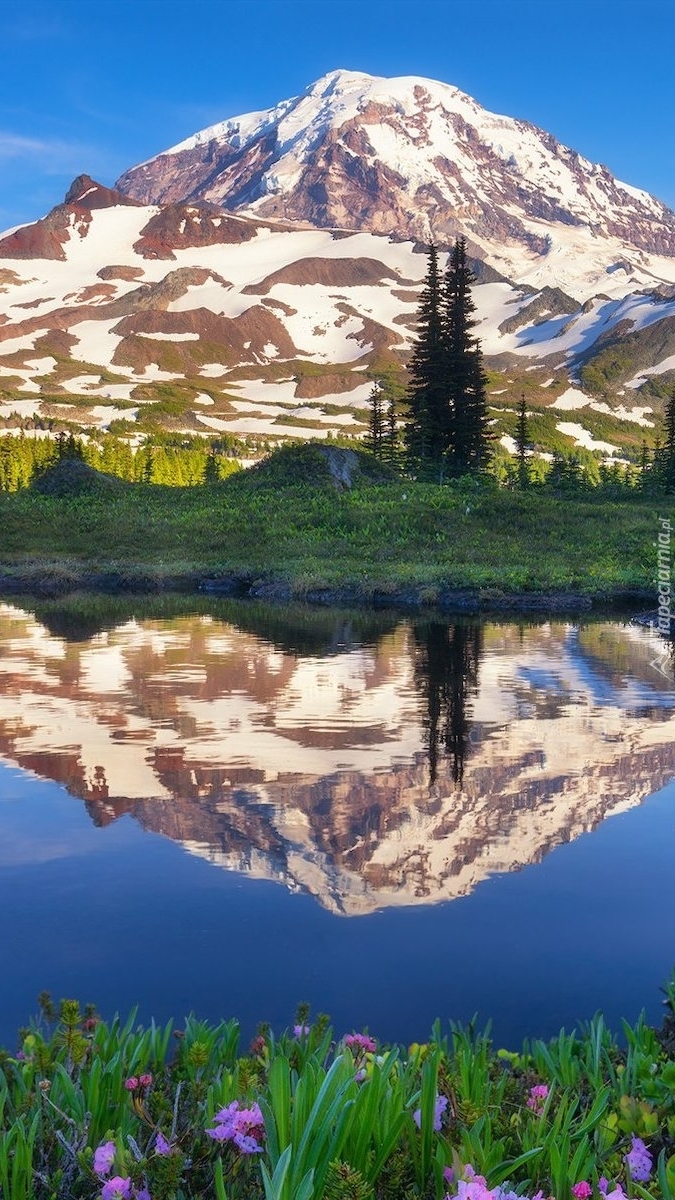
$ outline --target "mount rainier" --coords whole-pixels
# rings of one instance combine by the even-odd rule
[[[675,214],[655,198],[625,183],[529,123],[493,114],[452,86],[414,77],[387,79],[337,70],[270,110],[230,118],[129,170],[109,189],[82,175],[45,219],[0,235],[0,428],[48,422],[92,430],[110,427],[134,437],[160,427],[213,437],[225,432],[268,439],[363,432],[372,378],[385,371],[401,372],[409,355],[428,241],[445,250],[459,233],[467,238],[478,282],[473,294],[490,378],[495,426],[508,446],[505,415],[523,392],[571,444],[629,457],[653,427],[664,396],[675,380]]]

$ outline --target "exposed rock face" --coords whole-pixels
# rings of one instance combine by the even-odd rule
[[[519,244],[530,252],[546,255],[551,247],[545,225],[584,229],[597,237],[615,237],[636,251],[675,256],[675,214],[646,193],[618,182],[604,166],[592,163],[530,123],[489,113],[470,97],[447,85],[413,77],[388,80],[348,71],[334,71],[317,81],[301,96],[284,101],[269,111],[236,117],[208,129],[126,173],[116,184],[123,192],[145,203],[204,201],[270,218],[308,222],[316,226],[371,230],[442,242],[461,232],[478,245],[498,240]]]
[[[75,178],[64,198],[64,206],[77,206],[92,210],[113,207],[120,205],[138,205],[139,202],[118,190],[108,188],[94,180],[86,173]]]
[[[66,261],[64,246],[73,235],[86,236],[91,219],[92,210],[113,207],[118,205],[138,206],[138,202],[133,198],[113,189],[107,188],[95,182],[87,175],[80,175],[71,185],[62,204],[57,206],[42,220],[21,228],[0,241],[0,259],[42,259]]]

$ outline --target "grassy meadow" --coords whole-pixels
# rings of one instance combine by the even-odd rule
[[[363,471],[349,488],[337,488],[323,457],[311,446],[302,451],[280,451],[261,468],[239,473],[211,486],[171,487],[114,481],[115,487],[93,485],[54,496],[32,488],[0,493],[0,588],[58,594],[85,587],[119,590],[193,589],[204,581],[238,580],[242,591],[263,594],[266,587],[298,600],[324,589],[340,589],[362,603],[406,593],[411,601],[435,604],[452,590],[471,589],[487,600],[543,592],[574,593],[611,600],[639,592],[646,598],[655,593],[656,555],[654,545],[667,502],[624,487],[615,497],[599,489],[562,493],[535,487],[524,492],[501,487],[489,478],[442,486],[409,481],[384,472],[371,478]]]

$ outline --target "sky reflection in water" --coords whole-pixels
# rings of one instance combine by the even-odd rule
[[[140,1017],[239,1015],[249,1033],[259,1018],[286,1025],[301,998],[332,1014],[339,1028],[368,1026],[379,1035],[404,1040],[424,1038],[434,1018],[492,1017],[498,1038],[512,1044],[529,1033],[550,1033],[603,1007],[610,1020],[635,1016],[643,1004],[659,1019],[658,986],[674,966],[675,884],[671,867],[675,765],[675,698],[671,683],[656,670],[650,634],[616,624],[471,625],[233,607],[196,615],[78,628],[51,612],[38,617],[6,604],[0,609],[0,938],[4,984],[0,996],[0,1040],[27,1019],[42,988],[96,1002],[105,1014],[140,1003]]]

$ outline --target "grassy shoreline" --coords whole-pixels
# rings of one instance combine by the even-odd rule
[[[666,503],[638,495],[619,500],[587,495],[558,497],[542,492],[519,493],[472,481],[448,488],[393,479],[337,491],[330,481],[288,483],[249,472],[212,487],[171,488],[130,484],[117,491],[68,496],[46,496],[31,490],[0,494],[0,592],[63,595],[79,589],[111,592],[210,591],[222,595],[313,603],[442,608],[451,611],[510,609],[556,611],[619,603],[656,607],[656,543],[660,519],[669,513]]]
[[[598,1014],[578,1032],[525,1042],[519,1052],[492,1046],[488,1033],[452,1024],[446,1032],[437,1021],[427,1044],[404,1047],[384,1045],[371,1033],[334,1034],[326,1017],[310,1018],[306,1005],[299,1008],[294,1027],[278,1036],[263,1025],[249,1047],[240,1047],[237,1021],[211,1025],[189,1016],[179,1031],[168,1026],[135,1027],[133,1018],[105,1023],[73,1001],[62,1001],[58,1009],[43,995],[41,1018],[23,1031],[18,1052],[0,1051],[0,1188],[8,1200],[310,1200],[452,1200],[589,1199],[673,1200],[675,1193],[675,981],[666,986],[668,1013],[660,1031],[640,1020],[624,1027],[620,1043]]]

